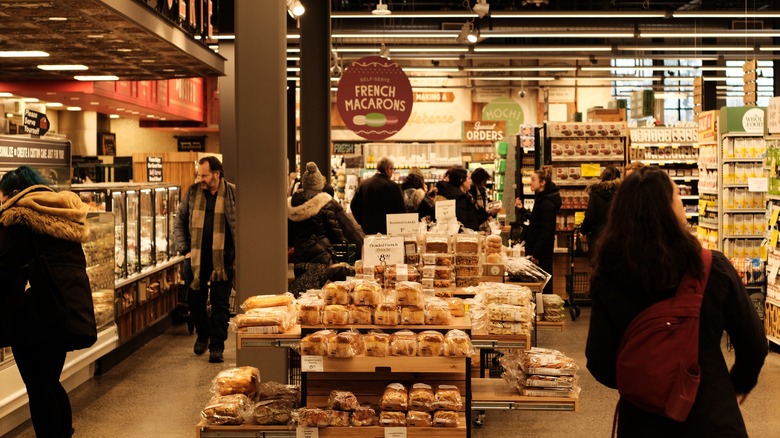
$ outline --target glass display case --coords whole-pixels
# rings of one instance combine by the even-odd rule
[[[179,205],[180,199],[180,191],[178,186],[173,186],[168,188],[167,216],[168,218],[168,236],[167,240],[168,242],[167,253],[169,257],[173,257],[177,256],[177,252],[175,236],[175,220]]]
[[[154,190],[149,188],[139,190],[139,210],[140,220],[138,249],[139,263],[139,270],[143,271],[154,265],[155,261],[153,255],[155,251],[153,246],[155,234],[154,226],[155,224],[155,214],[153,210],[153,197]]]
[[[88,275],[92,292],[93,303],[98,330],[114,322],[114,246],[115,240],[112,232],[115,223],[113,214],[108,212],[90,212],[87,219],[90,237],[88,241],[82,245],[86,258]]]

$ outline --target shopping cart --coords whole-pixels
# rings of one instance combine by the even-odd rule
[[[579,227],[575,227],[572,233],[569,237],[569,262],[570,260],[569,272],[566,276],[566,289],[568,297],[568,303],[572,320],[575,321],[581,315],[580,304],[590,303],[589,288],[589,272],[575,272],[575,257],[580,257],[585,255],[580,237]]]

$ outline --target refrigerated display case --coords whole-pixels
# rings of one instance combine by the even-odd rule
[[[113,214],[109,212],[90,212],[87,219],[90,236],[89,241],[83,244],[87,267],[87,272],[90,282],[96,321],[99,330],[113,323],[115,311],[114,302],[114,239],[112,231],[114,227],[114,221]]]

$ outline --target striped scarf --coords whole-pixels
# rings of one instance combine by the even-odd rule
[[[214,271],[210,275],[210,281],[227,281],[228,278],[224,261],[224,250],[226,230],[225,200],[226,186],[225,180],[221,179],[217,194],[214,214],[212,255]],[[194,290],[200,290],[200,271],[202,248],[202,236],[205,219],[206,197],[203,190],[196,190],[190,229],[190,234],[192,238],[191,253],[191,263],[193,274],[193,280],[190,287]]]

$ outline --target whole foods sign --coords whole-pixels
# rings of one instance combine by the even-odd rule
[[[377,56],[369,56],[356,61],[346,69],[339,83],[337,95],[337,104],[340,115],[346,126],[358,135],[369,140],[382,140],[394,135],[405,126],[411,114],[413,99],[412,88],[408,78],[399,65],[385,58]]]

